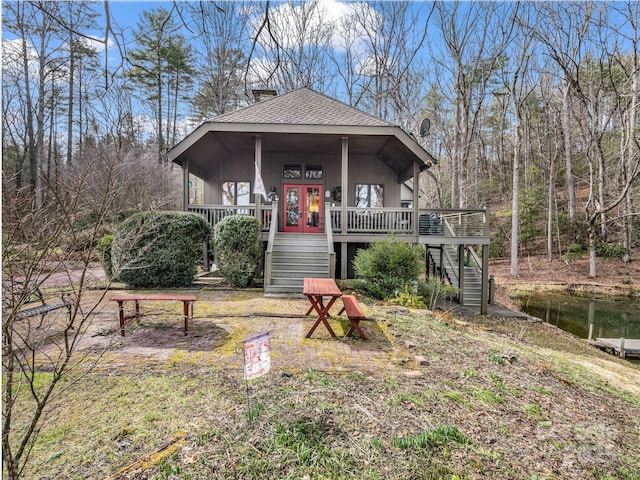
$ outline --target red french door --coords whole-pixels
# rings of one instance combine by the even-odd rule
[[[323,188],[319,185],[304,185],[284,184],[283,221],[283,231],[293,233],[319,233],[323,231]]]

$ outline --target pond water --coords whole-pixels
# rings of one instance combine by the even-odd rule
[[[522,303],[522,310],[529,315],[537,317],[552,324],[581,338],[619,338],[640,339],[640,299],[587,297],[553,293],[536,292],[520,299]]]

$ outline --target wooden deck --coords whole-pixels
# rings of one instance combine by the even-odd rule
[[[488,245],[490,237],[489,232],[489,209],[456,209],[392,208],[369,208],[346,206],[332,206],[326,202],[324,212],[336,242],[353,243],[365,243],[385,238],[392,233],[412,243]],[[237,206],[207,205],[188,205],[186,210],[200,215],[208,221],[212,228],[226,216],[237,214],[255,216],[261,220],[264,239],[266,241],[272,220],[277,219],[280,214],[277,200],[269,204],[264,204],[259,207],[254,204]]]
[[[622,358],[633,356],[634,357],[640,357],[640,339],[610,338],[596,338],[596,342],[591,342],[592,345],[605,350],[610,350]]]

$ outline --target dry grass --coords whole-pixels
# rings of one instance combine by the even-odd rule
[[[276,311],[257,291],[237,295],[227,291],[204,291],[211,304],[199,301],[199,315],[208,317],[220,327],[232,325],[205,353],[182,349],[158,356],[114,346],[82,382],[70,388],[48,411],[46,424],[36,446],[26,478],[118,478],[153,479],[261,478],[510,479],[640,479],[640,398],[624,388],[626,379],[640,377],[640,368],[587,347],[584,343],[554,328],[521,320],[480,317],[457,319],[448,314],[392,313],[368,304],[367,315],[376,319],[375,339],[367,348],[392,348],[394,365],[371,369],[364,358],[360,367],[344,372],[297,366],[293,355],[281,356],[274,350],[272,372],[246,386],[240,369],[229,365],[238,337],[250,324],[275,322],[277,329],[289,328],[287,318],[255,318],[245,314],[249,311]],[[339,344],[311,339],[300,343],[300,349],[325,343],[334,350]],[[166,449],[181,431],[187,435],[176,448]],[[280,308],[300,310],[300,303],[283,300]],[[414,355],[425,356],[427,365],[415,364]],[[367,343],[357,340],[348,340],[354,348]],[[406,376],[407,371],[421,371],[421,377]]]

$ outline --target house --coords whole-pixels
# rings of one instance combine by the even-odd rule
[[[357,250],[393,232],[397,239],[427,246],[429,273],[447,277],[451,283],[460,288],[460,302],[466,304],[476,303],[486,311],[488,292],[488,210],[443,210],[424,208],[419,205],[419,175],[437,162],[416,140],[399,127],[308,88],[302,88],[280,95],[268,90],[254,91],[257,103],[203,123],[169,152],[169,159],[183,168],[184,209],[201,214],[213,225],[229,213],[255,215],[262,221],[265,246],[264,281],[266,292],[301,291],[303,276],[334,276],[341,279],[353,278],[351,263]],[[266,198],[253,191],[261,179],[265,187]],[[471,246],[480,246],[483,252],[478,256]]]

